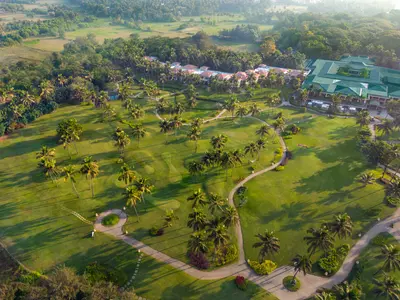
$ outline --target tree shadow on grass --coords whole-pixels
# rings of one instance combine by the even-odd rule
[[[1,147],[0,156],[0,160],[2,159],[24,155],[32,152],[36,152],[40,150],[41,146],[45,145],[51,148],[57,146],[57,142],[55,137],[49,136],[50,137],[45,137],[37,139],[31,140],[27,140],[13,143],[5,147]]]

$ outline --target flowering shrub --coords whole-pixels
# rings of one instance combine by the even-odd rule
[[[196,253],[190,253],[189,256],[190,260],[190,264],[198,268],[199,269],[208,269],[210,266],[210,264],[206,256],[202,253],[194,254]]]
[[[277,267],[277,266],[274,262],[270,260],[266,260],[262,263],[261,264],[257,261],[250,261],[249,259],[248,263],[251,268],[259,275],[267,275],[273,272]]]
[[[247,289],[247,284],[246,279],[242,276],[236,276],[235,281],[236,286],[241,290],[243,290],[243,291]]]

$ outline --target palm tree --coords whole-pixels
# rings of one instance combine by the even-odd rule
[[[143,117],[144,115],[144,111],[139,105],[135,105],[131,110],[131,115],[133,119],[139,119]]]
[[[374,290],[375,294],[379,297],[384,297],[385,299],[396,300],[400,300],[400,285],[396,278],[386,275],[385,276],[383,280],[374,280],[376,286]]]
[[[339,111],[338,110],[338,108],[342,101],[341,96],[337,94],[333,94],[331,100],[332,100],[332,104],[334,108],[335,112]]]
[[[253,103],[250,107],[248,112],[252,115],[250,116],[254,116],[253,117],[259,114],[260,114],[261,110],[258,107],[256,103]]]
[[[388,186],[387,184],[386,190],[388,195],[398,198],[400,197],[400,182],[399,180],[395,180],[397,181],[391,182]]]
[[[247,111],[246,107],[245,107],[241,105],[239,105],[237,110],[236,112],[236,116],[242,118],[247,115],[248,111]]]
[[[400,269],[400,249],[397,247],[393,245],[385,245],[381,247],[381,251],[382,255],[385,260],[383,265],[381,269],[378,270],[375,274],[382,270],[387,272],[394,271],[399,271]]]
[[[210,213],[214,215],[214,213],[218,210],[222,212],[224,210],[223,207],[226,203],[226,201],[220,196],[214,193],[210,193],[209,202],[209,206],[208,206]]]
[[[206,238],[203,232],[196,232],[192,233],[188,242],[188,250],[190,253],[197,254],[203,253],[203,254],[208,252],[208,247]]]
[[[93,160],[92,156],[88,156],[84,158],[80,171],[82,174],[86,175],[86,178],[90,180],[90,186],[92,193],[92,197],[94,197],[94,188],[93,179],[97,177],[99,174],[99,166],[95,160]]]
[[[353,282],[350,284],[346,281],[342,283],[343,284],[333,286],[333,289],[335,292],[338,300],[357,300],[361,299],[362,294],[361,289],[358,284],[359,283]]]
[[[295,283],[295,280],[298,273],[301,272],[305,275],[308,273],[310,273],[312,269],[312,262],[308,256],[306,255],[301,255],[297,254],[295,258],[292,261],[294,265],[294,270],[295,272],[293,278],[293,283]]]
[[[238,102],[237,97],[236,95],[232,95],[230,99],[229,99],[224,102],[223,108],[229,111],[232,115],[232,119],[234,118],[234,114],[237,106],[238,106]]]
[[[230,152],[224,152],[221,157],[220,160],[221,165],[225,168],[226,182],[228,178],[228,171],[229,169],[234,167],[237,163],[236,157],[233,154],[233,152],[228,151]]]
[[[387,136],[393,131],[394,125],[393,121],[392,121],[385,119],[384,121],[376,126],[378,131],[382,132],[383,134]]]
[[[143,202],[145,202],[144,195],[145,194],[151,194],[152,190],[153,190],[154,186],[149,183],[149,179],[142,177],[136,180],[135,179],[134,185],[141,196]]]
[[[336,300],[336,298],[334,294],[330,292],[322,291],[322,292],[314,296],[313,300]]]
[[[364,111],[359,112],[356,117],[356,123],[360,125],[360,127],[366,126],[370,124],[371,120],[371,118],[369,112],[366,110],[362,110]]]
[[[214,256],[216,259],[216,255],[218,251],[219,250],[227,245],[229,241],[229,234],[228,234],[226,226],[224,224],[217,222],[212,222],[210,226],[208,227],[207,231],[208,235],[208,239],[213,243],[214,247]]]
[[[344,213],[345,214],[339,214],[334,217],[334,221],[330,223],[326,224],[331,233],[333,233],[333,237],[336,237],[336,234],[340,239],[344,239],[351,236],[353,228],[353,224],[351,220],[351,218],[348,214]]]
[[[358,179],[363,184],[365,188],[368,184],[373,184],[375,180],[373,173],[369,172],[371,173],[364,173],[359,176]]]
[[[261,138],[256,141],[257,153],[257,160],[259,160],[261,151],[263,149],[265,149],[267,142],[262,138]]]
[[[189,172],[192,176],[203,173],[205,169],[203,164],[200,162],[192,161],[194,162],[190,162],[188,168]]]
[[[133,207],[137,216],[138,220],[139,222],[140,220],[139,215],[136,207],[138,202],[142,202],[142,198],[140,192],[133,186],[127,186],[123,194],[125,195],[126,199],[126,204],[129,206]]]
[[[36,158],[40,160],[50,159],[51,158],[55,157],[55,150],[54,148],[50,148],[46,146],[42,146],[39,152],[36,153]]]
[[[185,111],[184,107],[181,103],[177,103],[174,107],[173,111],[176,115],[177,113],[177,116],[181,116],[184,111]]]
[[[190,140],[195,142],[195,154],[197,151],[198,145],[198,141],[200,137],[201,132],[198,127],[196,127],[192,126],[191,130],[188,134],[187,136]]]
[[[136,174],[135,173],[128,165],[124,163],[120,170],[118,178],[118,181],[123,181],[126,185],[127,186],[133,182],[136,178]]]
[[[65,182],[69,180],[70,180],[74,191],[77,197],[77,198],[81,198],[80,197],[75,185],[76,181],[75,176],[76,171],[74,167],[75,166],[70,165],[66,167],[65,166],[62,170],[64,175],[64,180]]]
[[[211,144],[214,150],[215,149],[219,149],[219,150],[223,149],[228,140],[228,137],[225,135],[221,134],[217,136],[213,136],[211,139]]]
[[[193,231],[197,231],[205,229],[208,223],[208,222],[207,218],[203,211],[199,210],[196,208],[194,208],[192,213],[189,214],[187,225],[188,227],[193,229]]]
[[[43,167],[43,170],[46,177],[50,177],[52,181],[53,182],[57,184],[57,182],[59,171],[57,166],[56,165],[56,160],[52,158],[48,158],[48,159],[41,160],[41,161],[39,164],[40,167]]]
[[[255,157],[253,156],[259,152],[258,147],[256,143],[253,142],[248,145],[246,145],[244,149],[244,153],[247,155],[248,154],[250,154],[253,159]]]
[[[186,199],[189,201],[193,201],[192,208],[195,208],[199,206],[203,206],[207,204],[208,202],[205,194],[201,189],[197,189],[199,190],[194,191],[192,195]]]
[[[167,210],[164,217],[164,227],[172,227],[174,221],[179,219],[179,217],[175,215],[174,210],[170,209],[171,210]]]
[[[277,130],[281,131],[282,132],[285,128],[285,122],[283,118],[277,118],[273,124],[274,129]]]
[[[115,145],[119,150],[122,156],[123,156],[124,152],[124,150],[130,143],[130,139],[128,135],[120,128],[118,127],[115,132],[113,136],[113,137],[115,141]]]
[[[136,124],[132,125],[128,125],[131,127],[133,136],[137,139],[138,145],[138,149],[140,146],[140,139],[145,137],[147,133],[147,131],[143,126],[142,124]]]
[[[270,135],[269,130],[269,126],[264,124],[264,125],[261,126],[256,132],[259,136],[263,138],[264,137],[268,135]]]
[[[264,234],[257,234],[256,237],[260,239],[260,241],[253,244],[253,248],[261,248],[259,254],[259,262],[261,263],[264,261],[266,256],[269,255],[276,253],[280,250],[280,243],[278,238],[274,235],[273,231],[268,231],[267,229]]]
[[[223,210],[221,219],[223,224],[227,227],[233,226],[239,223],[239,216],[237,211],[233,206],[227,205]]]
[[[304,237],[304,239],[309,247],[308,250],[310,257],[319,249],[324,251],[325,252],[329,251],[333,246],[333,241],[334,239],[328,229],[324,227],[323,227],[319,229],[310,228],[310,229],[306,232],[311,234],[311,236],[308,236]]]
[[[168,134],[171,130],[171,125],[169,121],[168,123],[168,121],[164,119],[165,120],[160,121],[159,125],[160,129],[161,132],[165,134],[165,143],[167,143]]]

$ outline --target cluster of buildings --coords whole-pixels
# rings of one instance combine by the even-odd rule
[[[204,82],[209,82],[211,79],[216,78],[219,80],[229,80],[235,77],[239,82],[243,81],[247,81],[250,77],[257,81],[260,76],[268,77],[269,73],[273,70],[274,74],[282,74],[287,81],[288,81],[294,78],[299,78],[303,79],[307,76],[308,72],[303,70],[288,69],[268,66],[264,64],[259,65],[256,69],[252,70],[248,70],[244,72],[230,73],[212,70],[211,71],[209,67],[205,66],[198,67],[198,66],[188,64],[182,66],[180,62],[175,62],[171,64],[171,70],[173,74],[178,74],[183,73],[187,75],[196,74],[200,76]],[[156,61],[157,57],[150,56],[146,56],[145,59],[152,61]]]

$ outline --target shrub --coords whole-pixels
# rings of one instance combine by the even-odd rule
[[[275,171],[283,171],[285,167],[281,165],[277,167],[276,166]]]
[[[282,155],[283,153],[282,149],[281,148],[277,148],[274,153],[277,155]]]
[[[196,254],[194,253],[190,253],[189,256],[190,260],[190,264],[194,266],[199,269],[203,269],[204,270],[209,268],[210,266],[210,264],[205,254],[201,253]]]
[[[337,256],[335,255],[328,254],[328,255],[324,257],[319,259],[318,264],[321,269],[329,273],[334,273],[339,267],[339,263],[337,260]]]
[[[102,223],[102,225],[107,226],[112,226],[117,225],[120,219],[118,215],[114,214],[110,214],[103,218]]]
[[[238,251],[236,246],[235,245],[231,245],[227,247],[218,252],[217,255],[216,266],[221,266],[229,263],[237,259],[238,257]]]
[[[337,251],[338,256],[343,259],[344,258],[345,258],[350,250],[350,245],[348,244],[344,244],[340,246],[339,246],[336,251]]]
[[[293,124],[289,126],[288,130],[290,130],[291,134],[295,135],[301,131],[301,128],[297,126],[294,124]]]
[[[289,140],[293,138],[292,136],[284,136],[283,139],[285,140]]]
[[[273,262],[270,260],[265,260],[264,262],[260,264],[258,261],[248,261],[249,266],[259,275],[268,275],[274,271],[277,267],[277,265]]]
[[[293,276],[288,276],[283,279],[283,284],[287,290],[294,292],[298,290],[299,290],[300,286],[301,286],[300,282],[296,277],[294,283],[293,281]]]
[[[392,207],[396,207],[400,205],[400,198],[393,197],[391,196],[387,196],[386,199],[387,205]]]
[[[6,131],[6,125],[4,123],[0,123],[0,137],[4,135]]]
[[[92,283],[95,283],[101,281],[105,281],[108,279],[108,275],[107,268],[103,265],[96,263],[98,262],[93,262],[86,266],[85,271],[85,275],[88,280]]]
[[[25,272],[19,276],[18,280],[21,282],[32,285],[33,284],[38,280],[40,279],[41,275],[39,272],[34,272],[36,271],[30,272],[23,271]]]
[[[379,235],[377,236],[373,239],[371,243],[376,246],[382,247],[383,246],[387,243],[387,240],[384,235]]]
[[[292,135],[292,132],[288,131],[283,131],[281,134],[282,137],[288,137]]]
[[[241,290],[245,291],[247,288],[247,280],[242,276],[236,276],[235,281],[236,286]]]

